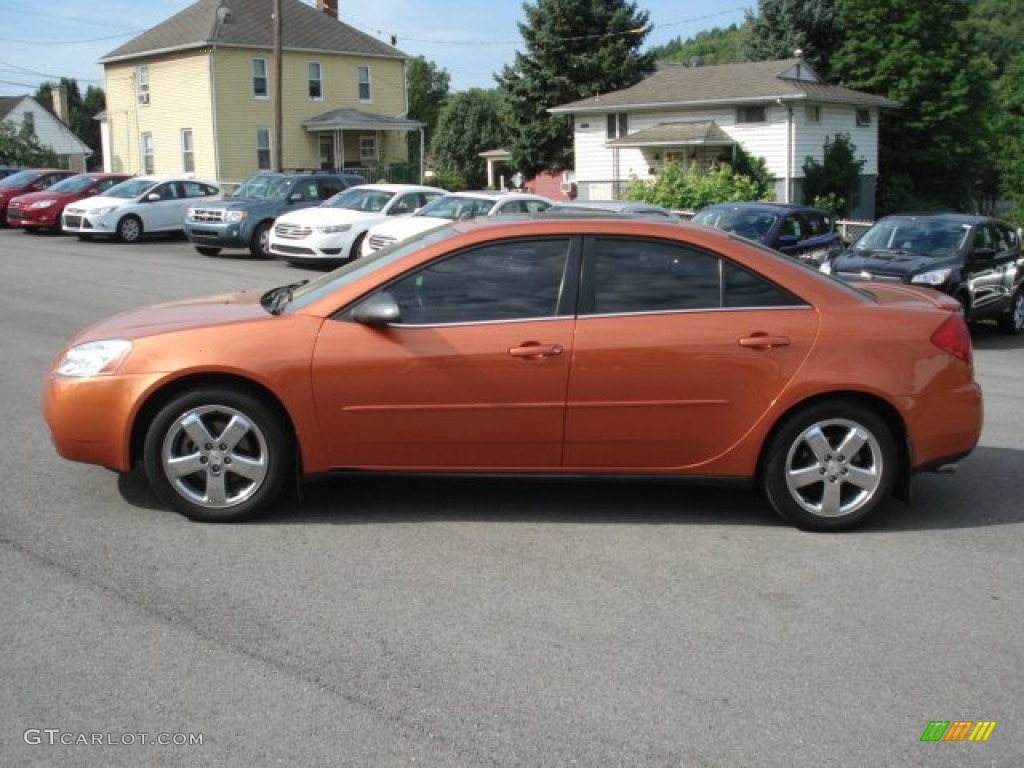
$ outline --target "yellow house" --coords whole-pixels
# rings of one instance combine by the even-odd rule
[[[231,183],[243,180],[259,169],[324,169],[360,172],[374,179],[385,177],[391,165],[407,161],[407,133],[421,129],[423,124],[408,119],[404,53],[339,21],[336,0],[317,0],[317,8],[298,0],[281,0],[281,98],[282,112],[281,158],[274,157],[274,110],[278,87],[274,75],[274,0],[200,0],[103,57],[107,103],[103,128],[105,165],[113,172],[173,174],[194,173],[196,177]]]

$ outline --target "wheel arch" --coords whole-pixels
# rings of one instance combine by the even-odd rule
[[[239,375],[227,373],[208,373],[187,376],[170,381],[151,393],[136,413],[131,426],[129,448],[129,460],[133,469],[142,460],[147,428],[161,409],[177,396],[194,389],[205,387],[219,387],[233,390],[259,399],[274,411],[281,420],[291,440],[297,476],[301,478],[301,452],[293,419],[281,400],[268,388],[256,381]]]
[[[842,401],[854,403],[870,409],[882,418],[892,431],[893,437],[897,447],[899,463],[896,479],[893,488],[893,495],[906,502],[910,501],[911,461],[911,447],[905,422],[898,410],[891,403],[878,396],[861,391],[851,390],[824,393],[807,398],[790,406],[787,410],[780,414],[762,441],[756,469],[755,479],[759,482],[763,476],[769,448],[778,432],[793,415],[818,403],[829,401]]]

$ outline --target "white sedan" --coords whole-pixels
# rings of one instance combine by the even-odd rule
[[[391,217],[412,214],[433,200],[447,194],[444,189],[414,185],[392,184],[369,184],[349,188],[330,198],[318,206],[291,212],[277,218],[269,237],[269,250],[272,255],[294,264],[314,264],[330,266],[357,258],[367,230],[374,225]]]
[[[217,184],[186,177],[142,176],[128,179],[110,188],[100,195],[78,201],[66,207],[62,215],[62,226],[65,232],[72,233],[84,240],[96,235],[111,236],[123,242],[136,242],[146,233],[174,233],[183,231],[185,214],[188,208],[200,201],[219,200],[223,193]]]
[[[552,206],[552,201],[542,196],[526,193],[495,191],[480,191],[476,192],[454,192],[434,201],[411,216],[395,221],[386,221],[371,228],[362,244],[361,255],[366,256],[373,252],[424,231],[444,225],[456,220],[481,216],[521,215],[541,212]]]

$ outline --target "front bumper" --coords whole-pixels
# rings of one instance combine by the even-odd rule
[[[54,206],[46,208],[38,209],[9,207],[7,213],[7,223],[11,226],[29,229],[36,228],[53,228],[59,226],[62,209]]]
[[[352,257],[353,232],[341,232],[343,233],[320,234],[316,233],[302,238],[284,238],[271,234],[269,248],[271,254],[278,258],[295,263],[338,263],[350,261]]]
[[[62,229],[66,232],[76,234],[97,234],[110,235],[115,234],[118,217],[116,212],[98,216],[87,213],[79,214],[65,211],[61,218]]]
[[[196,246],[218,248],[248,248],[252,235],[252,228],[247,220],[227,223],[203,223],[186,220],[184,226],[185,234],[188,240]]]

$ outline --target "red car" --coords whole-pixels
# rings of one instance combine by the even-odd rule
[[[28,231],[36,231],[48,229],[60,229],[61,214],[68,203],[101,194],[114,185],[131,177],[127,174],[84,173],[63,179],[47,189],[15,197],[9,203],[6,216],[8,225],[22,227]]]
[[[7,209],[10,202],[13,198],[26,194],[47,189],[56,183],[66,178],[77,175],[76,171],[61,169],[28,169],[0,179],[0,227],[7,223]]]
[[[957,301],[927,288],[877,282],[856,288],[752,242],[710,228],[642,219],[537,219],[481,218],[431,230],[315,279],[260,292],[182,301],[123,313],[85,329],[58,355],[45,381],[44,410],[57,451],[66,458],[128,472],[140,464],[160,499],[195,520],[228,522],[267,508],[297,478],[335,471],[674,477],[757,486],[779,514],[805,529],[836,530],[857,524],[893,494],[906,499],[913,474],[951,467],[975,448],[982,428],[982,395],[973,375],[971,340]]]

